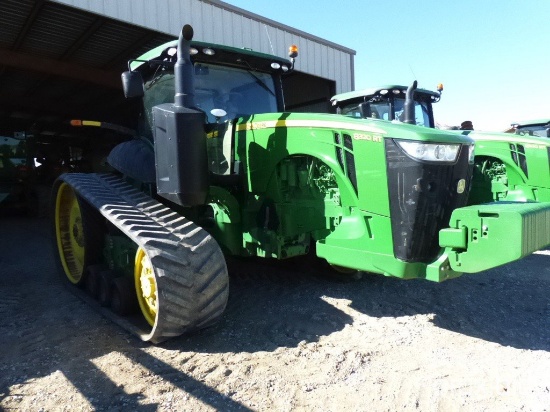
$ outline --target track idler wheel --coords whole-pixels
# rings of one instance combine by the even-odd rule
[[[78,197],[72,187],[65,182],[59,181],[54,185],[54,226],[56,247],[59,255],[60,263],[67,278],[74,285],[84,285],[85,279],[85,268],[100,261],[102,240],[101,225],[99,219],[101,215],[83,200]]]
[[[135,260],[134,273],[135,287],[137,295],[137,299],[142,313],[147,322],[150,326],[154,326],[156,315],[158,311],[157,288],[157,284],[152,264],[149,258],[143,249],[139,248],[136,254]]]

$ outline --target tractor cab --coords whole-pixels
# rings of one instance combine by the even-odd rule
[[[127,98],[142,98],[145,123],[138,134],[154,141],[154,161],[152,151],[144,149],[143,141],[135,140],[116,147],[109,155],[108,162],[117,170],[138,181],[148,183],[156,180],[158,194],[179,205],[192,206],[204,203],[210,181],[231,186],[241,173],[239,161],[235,156],[235,128],[238,123],[249,121],[252,115],[264,113],[275,113],[285,111],[281,78],[284,73],[291,73],[297,53],[296,45],[289,49],[290,60],[245,49],[192,41],[193,31],[191,26],[185,24],[177,41],[169,42],[154,49],[135,60],[129,61],[129,70],[122,74],[123,91]],[[143,161],[126,161],[136,153],[144,153]],[[182,193],[186,182],[193,182],[186,196]]]
[[[335,109],[336,113],[355,118],[373,118],[391,121],[396,121],[405,122],[406,113],[405,108],[406,106],[407,90],[411,87],[396,85],[389,85],[387,86],[344,93],[334,96],[331,100],[332,105]],[[414,108],[414,114],[412,114],[412,119],[406,122],[430,128],[435,127],[432,104],[440,101],[442,86],[436,92],[423,89],[415,89],[411,91]]]
[[[190,57],[193,67],[193,84],[188,89],[194,91],[194,109],[204,112],[206,125],[212,125],[230,121],[234,119],[260,113],[280,112],[284,110],[284,103],[281,84],[281,75],[291,71],[293,63],[289,60],[249,50],[192,41],[190,49]],[[142,78],[144,107],[147,123],[152,126],[152,108],[160,104],[173,102],[176,91],[174,68],[177,61],[177,41],[158,47],[130,64],[131,71],[140,73]]]

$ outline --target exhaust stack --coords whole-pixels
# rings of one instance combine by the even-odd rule
[[[153,108],[154,137],[156,172],[157,194],[181,206],[190,207],[205,204],[209,186],[208,177],[208,164],[204,126],[205,116],[203,112],[195,109],[194,94],[194,76],[193,65],[190,58],[190,45],[193,35],[193,28],[189,25],[185,25],[181,30],[178,41],[178,59],[174,67],[175,83],[174,103],[161,104]]]
[[[177,53],[178,58],[174,67],[175,83],[175,88],[174,105],[177,107],[195,108],[194,94],[194,74],[193,65],[190,58],[190,43],[194,34],[192,26],[186,24],[182,29],[179,35]]]
[[[417,81],[415,80],[408,88],[406,92],[406,97],[404,105],[404,118],[403,122],[409,124],[416,124],[415,113],[414,93],[417,88]]]

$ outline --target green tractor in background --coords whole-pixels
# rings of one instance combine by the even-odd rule
[[[126,98],[143,100],[144,110],[137,137],[116,145],[106,158],[114,173],[74,173],[61,175],[53,185],[53,224],[56,252],[65,277],[74,285],[84,287],[99,303],[126,317],[118,322],[145,340],[155,342],[206,327],[221,317],[229,294],[229,280],[225,256],[300,259],[311,255],[342,271],[365,271],[407,279],[420,278],[439,282],[466,273],[474,273],[516,260],[550,244],[550,204],[497,204],[466,207],[473,171],[474,142],[469,136],[408,124],[327,114],[286,113],[281,78],[292,70],[297,51],[292,50],[290,60],[242,49],[192,41],[192,27],[184,26],[178,40],[156,48],[130,63],[130,70],[122,75]]]
[[[29,216],[36,216],[39,210],[38,197],[35,188],[35,170],[32,157],[30,155],[28,140],[24,134],[14,134],[14,136],[0,136],[0,213],[9,212],[7,213],[22,212]]]
[[[479,204],[494,201],[527,201],[550,202],[550,173],[549,169],[550,141],[547,137],[548,121],[545,126],[543,138],[541,133],[533,130],[541,130],[541,124],[527,123],[517,126],[516,134],[484,132],[470,130],[450,131],[472,138],[475,142],[474,170],[468,204]],[[416,88],[416,81],[412,86],[389,85],[376,88],[340,94],[330,99],[337,113],[354,118],[376,118],[394,122],[403,122],[435,129],[433,105],[441,99],[442,86],[436,91]],[[406,104],[411,105],[410,116],[406,118]]]
[[[537,136],[549,138],[550,136],[550,118],[542,118],[540,119],[529,120],[518,122],[514,122],[510,125],[513,126],[508,130],[506,132],[524,136],[524,135],[533,136]]]

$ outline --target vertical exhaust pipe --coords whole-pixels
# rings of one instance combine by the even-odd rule
[[[174,67],[175,83],[175,88],[174,105],[177,107],[195,108],[194,91],[194,71],[190,56],[190,43],[194,34],[192,26],[185,24],[181,31],[178,40],[177,55],[178,59]]]
[[[406,92],[406,97],[404,105],[404,118],[403,122],[409,124],[416,124],[415,111],[414,93],[417,88],[417,81],[415,80],[408,88]]]
[[[173,202],[186,207],[191,207],[205,204],[209,186],[208,163],[204,128],[205,116],[202,111],[195,109],[194,92],[194,69],[190,57],[190,45],[193,35],[193,28],[189,25],[185,25],[181,30],[178,40],[177,61],[174,67],[174,103],[165,103],[153,107],[153,116],[156,172],[157,194]]]

